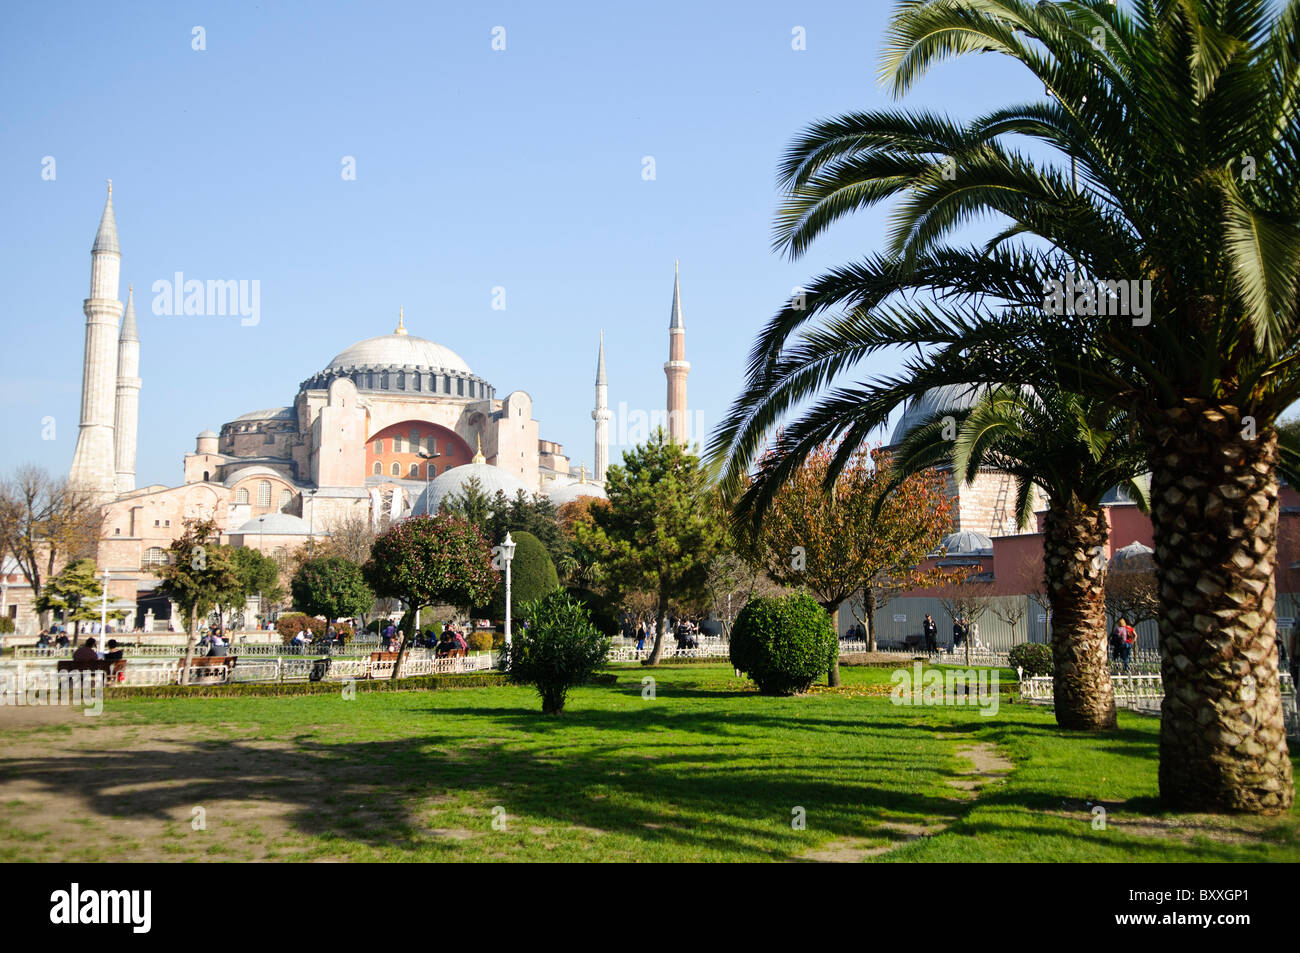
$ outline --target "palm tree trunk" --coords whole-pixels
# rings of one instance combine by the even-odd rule
[[[1270,429],[1246,438],[1239,409],[1190,402],[1168,411],[1148,429],[1153,441],[1152,518],[1160,604],[1159,628],[1164,694],[1161,729],[1159,783],[1162,802],[1171,809],[1272,814],[1289,810],[1294,798],[1292,771],[1285,734],[1275,642],[1275,569],[1279,512],[1276,432]]]
[[[1097,732],[1116,728],[1116,711],[1107,655],[1105,607],[1103,585],[1104,549],[1108,536],[1107,520],[1101,508],[1082,504],[1075,497],[1068,501],[1051,499],[1044,523],[1044,576],[1052,614],[1053,682],[1056,721],[1062,728]]]

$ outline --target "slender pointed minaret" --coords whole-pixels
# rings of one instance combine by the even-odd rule
[[[670,439],[674,442],[685,444],[688,439],[687,414],[687,378],[691,366],[685,359],[685,330],[681,307],[678,265],[675,261],[675,271],[672,308],[670,322],[670,347],[669,360],[663,365],[667,380],[667,408]]]
[[[114,426],[116,493],[120,495],[135,489],[135,473],[138,427],[139,391],[142,383],[139,375],[139,354],[140,348],[133,301],[133,286],[129,286],[128,298],[118,341],[117,362],[116,407]]]
[[[86,321],[80,430],[69,477],[70,481],[87,489],[101,500],[112,499],[115,489],[114,424],[117,370],[117,329],[123,306],[118,299],[120,252],[111,195],[113,189],[109,180],[107,198],[93,246],[90,294],[83,305]]]
[[[605,480],[608,466],[608,423],[612,415],[607,406],[607,390],[605,360],[602,329],[600,336],[597,373],[595,383],[595,408],[592,412],[592,418],[595,423],[595,480],[603,484]]]

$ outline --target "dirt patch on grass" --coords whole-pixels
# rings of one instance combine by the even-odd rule
[[[956,816],[935,815],[918,821],[888,820],[879,823],[876,828],[889,840],[882,844],[880,837],[845,838],[827,843],[798,855],[795,860],[813,862],[856,863],[893,851],[906,844],[942,833],[956,820]],[[1014,769],[1014,764],[1006,758],[991,744],[984,742],[967,742],[957,749],[957,754],[970,762],[970,767],[961,769],[944,783],[961,792],[961,800],[976,798],[985,786],[999,781]]]
[[[958,748],[956,753],[971,762],[971,768],[960,770],[955,777],[947,779],[945,783],[950,786],[974,796],[987,785],[1001,780],[1014,769],[1014,764],[998,752],[994,745],[984,742],[969,742]]]

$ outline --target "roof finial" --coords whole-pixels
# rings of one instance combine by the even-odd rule
[[[481,432],[477,436],[477,451],[471,462],[478,464],[485,464],[486,460],[482,451],[481,440]]]
[[[404,308],[399,305],[399,324],[393,333],[401,335],[405,335],[408,333],[404,326]]]
[[[111,178],[107,180],[107,188],[108,194],[111,198],[112,188],[112,182]]]

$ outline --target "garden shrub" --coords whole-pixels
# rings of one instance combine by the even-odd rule
[[[13,619],[7,616],[0,617],[0,634],[10,634],[15,632],[15,624]]]
[[[610,642],[593,624],[585,607],[558,586],[541,598],[521,606],[521,617],[529,625],[513,633],[511,646],[503,651],[502,664],[514,682],[534,685],[541,697],[543,714],[558,714],[562,711],[569,689],[588,681],[604,663]]]
[[[493,643],[493,633],[489,631],[474,631],[468,635],[467,642],[469,650],[478,652],[491,650]]]
[[[522,618],[524,604],[544,597],[558,586],[558,575],[550,556],[541,541],[531,533],[521,531],[510,534],[517,547],[511,565],[511,612],[513,618]],[[505,619],[505,573],[502,569],[499,582],[486,615],[493,619]]]
[[[830,614],[807,593],[800,593],[781,597],[760,597],[750,600],[738,615],[731,634],[730,657],[733,667],[749,675],[764,695],[789,695],[805,691],[821,676],[826,674],[838,645]]]
[[[276,621],[275,628],[284,643],[288,644],[299,630],[307,630],[311,638],[318,639],[324,637],[328,625],[327,621],[298,612],[283,613]],[[351,641],[353,634],[351,626],[345,622],[337,622],[335,625],[336,633],[342,633],[344,643]]]
[[[1040,643],[1024,643],[1014,646],[1009,653],[1009,667],[1022,669],[1025,676],[1040,675],[1051,675],[1053,671],[1053,658],[1050,646]]]

